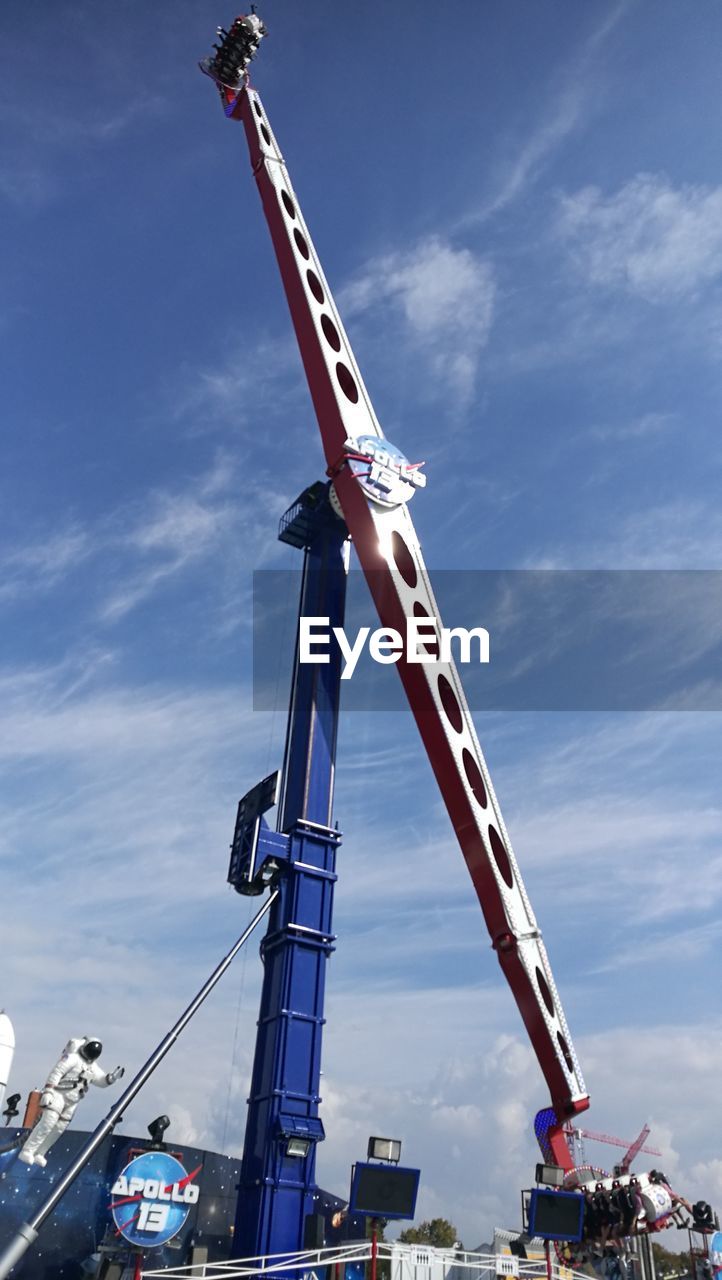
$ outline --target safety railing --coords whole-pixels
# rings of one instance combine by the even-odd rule
[[[548,1269],[546,1260],[521,1259],[514,1256],[402,1246],[391,1243],[379,1243],[377,1247],[377,1264],[387,1259],[397,1280],[461,1280],[460,1272],[466,1280],[511,1276],[523,1280],[544,1280],[551,1272],[551,1280],[589,1280],[586,1276],[552,1260]],[[347,1265],[370,1262],[372,1258],[371,1240],[336,1247],[217,1262],[192,1263],[184,1266],[156,1269],[144,1265],[141,1274],[144,1280],[163,1277],[167,1280],[244,1280],[251,1277],[278,1277],[283,1280],[343,1280]]]

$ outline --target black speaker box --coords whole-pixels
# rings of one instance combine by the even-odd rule
[[[319,1213],[305,1215],[303,1244],[305,1250],[320,1249],[324,1247],[325,1221],[323,1214]]]

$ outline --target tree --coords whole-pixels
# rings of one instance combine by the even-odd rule
[[[388,1220],[382,1217],[365,1217],[365,1234],[367,1239],[371,1239],[375,1225],[378,1242],[386,1242],[385,1231],[388,1224]]]
[[[428,1221],[422,1221],[418,1227],[409,1228],[400,1233],[398,1238],[400,1243],[419,1244],[427,1244],[437,1248],[452,1248],[459,1243],[456,1227],[449,1221],[443,1218],[435,1218]]]
[[[657,1275],[661,1277],[669,1277],[687,1275],[690,1271],[690,1258],[689,1253],[685,1252],[678,1253],[672,1252],[653,1241],[652,1248]]]

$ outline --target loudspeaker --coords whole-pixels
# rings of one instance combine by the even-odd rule
[[[319,1213],[305,1215],[304,1226],[303,1246],[305,1250],[321,1249],[324,1247],[325,1225],[325,1220],[323,1214]]]
[[[125,1269],[125,1264],[107,1259],[104,1259],[98,1272],[98,1280],[121,1280]]]
[[[203,1277],[206,1273],[205,1265],[208,1261],[208,1248],[204,1246],[196,1246],[192,1248],[190,1259],[191,1264],[195,1264],[189,1274],[191,1277]]]

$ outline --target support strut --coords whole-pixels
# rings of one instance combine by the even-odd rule
[[[239,951],[276,900],[279,891],[274,889],[236,942],[199,991],[178,1020],[166,1035],[105,1117],[95,1129],[74,1160],[38,1208],[30,1221],[21,1225],[10,1243],[0,1255],[0,1280],[4,1280],[36,1240],[40,1229],[95,1152],[121,1119],[126,1108],[139,1092],[169,1051],[182,1031],[223,975]]]

